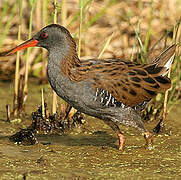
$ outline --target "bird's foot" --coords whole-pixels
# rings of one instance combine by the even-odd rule
[[[119,145],[118,149],[121,151],[123,151],[125,143],[125,136],[123,134],[119,133],[118,135],[117,133],[119,141]]]
[[[147,131],[148,132],[144,132],[144,137],[146,141],[146,147],[148,150],[152,150],[153,148],[153,138],[154,138],[153,134]]]

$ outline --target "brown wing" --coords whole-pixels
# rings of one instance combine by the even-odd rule
[[[170,80],[166,77],[160,75],[164,67],[156,67],[156,64],[147,65],[143,65],[132,63],[134,62],[121,61],[118,59],[111,60],[88,60],[83,63],[80,67],[76,68],[72,74],[71,78],[76,81],[88,81],[92,83],[94,88],[100,88],[109,92],[117,100],[122,102],[126,105],[132,107],[140,104],[146,100],[153,98],[157,93],[165,90],[170,88],[171,84]]]

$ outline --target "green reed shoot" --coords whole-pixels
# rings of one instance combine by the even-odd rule
[[[154,0],[151,0],[151,5],[150,14],[150,18],[148,26],[148,30],[147,31],[145,40],[144,45],[144,52],[147,52],[150,39],[151,31],[152,22],[153,16],[153,8]],[[147,59],[146,60],[148,63]]]
[[[107,4],[96,14],[85,24],[84,30],[86,30],[93,24],[102,16],[103,16],[107,9],[111,7],[111,5],[115,3],[115,0],[109,0]],[[89,4],[91,2],[90,0]]]
[[[8,15],[8,19],[6,25],[3,27],[1,27],[0,44],[0,48],[2,45],[3,41],[6,37],[8,33],[11,26],[11,24],[15,15],[17,7],[17,3],[16,2],[13,6],[12,11],[11,9],[11,14]],[[4,8],[4,12],[3,10],[4,15],[6,14],[7,16],[8,12],[8,8],[7,10],[8,6],[7,3]]]
[[[98,59],[100,59],[107,48],[109,46],[110,42],[114,35],[114,33],[112,33],[108,38],[104,45],[104,46],[98,57]]]

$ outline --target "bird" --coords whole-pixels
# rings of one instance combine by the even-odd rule
[[[174,57],[176,48],[176,44],[173,44],[164,51],[150,63],[146,64],[140,64],[132,61],[119,59],[99,59],[97,58],[81,60],[78,56],[76,43],[69,31],[64,27],[58,24],[50,24],[42,29],[30,39],[23,43],[8,51],[0,53],[0,56],[4,56],[13,54],[18,51],[30,47],[41,47],[47,49],[48,51],[47,78],[51,86],[58,96],[64,100],[78,111],[97,118],[105,122],[117,134],[119,142],[118,150],[124,151],[125,141],[125,137],[123,133],[120,129],[119,125],[128,126],[135,128],[143,135],[146,141],[146,149],[153,149],[153,143],[154,135],[147,130],[141,119],[140,111],[146,108],[151,99],[155,97],[159,93],[165,91],[171,87],[171,80],[166,75],[172,64]]]

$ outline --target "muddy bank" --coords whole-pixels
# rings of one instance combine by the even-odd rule
[[[25,128],[31,124],[30,114],[34,111],[41,102],[40,91],[42,86],[40,86],[34,83],[30,84],[29,95],[26,108],[27,116],[25,119],[17,120],[13,123],[6,122],[5,104],[12,104],[13,94],[13,84],[0,82],[0,100],[1,98],[0,110],[0,179],[85,179],[118,179],[122,178],[137,179],[178,179],[181,175],[180,165],[181,163],[181,131],[180,133],[181,122],[180,118],[181,114],[181,104],[175,105],[167,117],[167,127],[171,129],[172,135],[168,136],[164,135],[155,137],[154,149],[150,151],[145,149],[144,146],[145,140],[136,130],[126,127],[121,127],[126,137],[126,145],[124,153],[117,150],[118,142],[117,138],[110,128],[101,121],[90,117],[86,117],[86,122],[82,131],[78,128],[68,135],[53,135],[49,136],[43,135],[38,137],[39,144],[31,146],[16,145],[9,141],[9,136],[15,133],[21,128]],[[44,86],[46,100],[50,107],[51,105],[51,88],[48,85]],[[157,123],[156,121],[145,125],[151,130]]]

